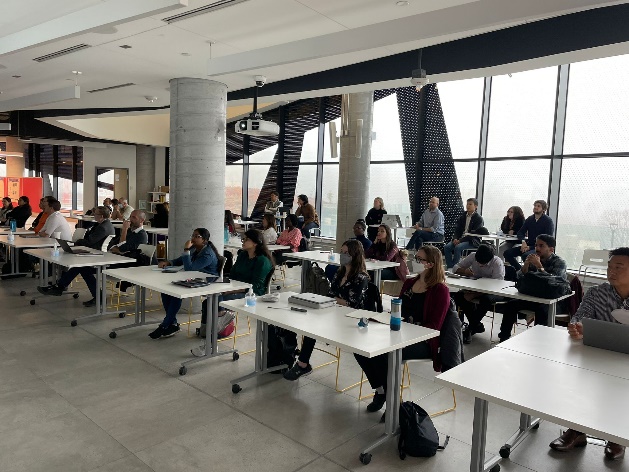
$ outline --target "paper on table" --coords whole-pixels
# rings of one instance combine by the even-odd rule
[[[385,312],[383,313],[379,313],[370,311],[362,310],[357,310],[346,314],[345,316],[354,318],[359,319],[365,317],[369,319],[380,323],[390,325],[390,314]]]

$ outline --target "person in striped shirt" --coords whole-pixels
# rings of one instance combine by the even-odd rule
[[[607,282],[598,286],[590,288],[584,297],[577,311],[571,320],[568,329],[570,337],[574,339],[583,339],[583,326],[581,322],[582,318],[590,318],[615,323],[620,323],[614,317],[614,310],[629,310],[629,247],[622,247],[610,251],[607,272]],[[576,447],[583,447],[587,445],[587,438],[585,434],[569,428],[564,434],[549,444],[552,449],[563,452],[571,450]],[[625,447],[609,441],[605,449],[605,457],[610,460],[622,459],[625,454]]]

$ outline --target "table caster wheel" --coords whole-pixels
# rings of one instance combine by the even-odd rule
[[[117,337],[117,333],[114,331],[113,331],[109,333],[109,337],[112,339],[115,339]]]
[[[510,454],[510,446],[506,445],[505,445],[501,447],[499,451],[499,455],[503,458],[509,458]]]
[[[491,470],[490,468],[490,472],[500,472],[501,469],[499,464],[496,464]]]
[[[73,298],[76,299],[80,298],[79,297],[79,295],[80,294],[77,293],[73,294]]]
[[[30,305],[35,305],[36,301],[33,299],[31,300],[30,301]]]
[[[179,375],[182,375],[180,376],[186,375],[187,371],[187,370],[186,366],[181,366],[179,370]]]
[[[20,294],[20,296],[25,296],[26,295],[26,291],[21,291]]]
[[[71,322],[71,326],[74,327],[76,327],[78,323],[77,322],[76,320],[72,320]]]
[[[239,358],[240,357],[238,352],[234,352],[232,357],[233,359],[233,361],[237,361]]]
[[[531,428],[535,430],[539,429],[540,425],[540,422],[537,423]]]
[[[372,455],[369,453],[362,453],[359,455],[359,459],[362,464],[366,465],[370,463],[372,458]]]
[[[119,313],[118,315],[121,319],[125,317],[125,313]]]
[[[233,384],[235,385],[232,385],[232,393],[237,394],[243,389],[237,384]]]

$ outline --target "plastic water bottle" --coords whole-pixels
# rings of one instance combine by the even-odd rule
[[[331,249],[328,256],[328,261],[330,261],[330,262],[334,261],[335,256],[333,250]]]
[[[52,249],[52,255],[53,257],[57,257],[61,254],[60,253],[57,241],[55,239],[54,245]]]
[[[401,328],[401,305],[402,301],[399,297],[391,300],[391,312],[390,325],[390,329],[394,331],[399,331]]]
[[[7,236],[7,241],[9,242],[13,242],[14,240],[14,234],[13,232],[9,232]]]
[[[406,216],[405,221],[405,227],[410,227],[410,217],[408,216]]]
[[[12,232],[16,232],[17,228],[17,221],[15,219],[11,219],[10,222],[10,231]]]
[[[229,230],[227,225],[225,225],[224,228],[224,242],[226,245],[229,241]]]
[[[249,307],[253,307],[256,306],[257,300],[256,296],[252,289],[253,288],[250,288],[245,296],[245,306]]]

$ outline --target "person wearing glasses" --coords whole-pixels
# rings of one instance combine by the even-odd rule
[[[366,300],[368,284],[370,279],[366,269],[364,252],[361,243],[356,240],[346,240],[340,250],[340,259],[341,267],[336,273],[332,281],[328,296],[336,298],[337,305],[348,306],[355,309],[363,309]],[[299,357],[293,366],[283,374],[285,379],[292,381],[296,380],[303,375],[308,375],[313,371],[309,362],[316,342],[314,338],[304,337]]]
[[[171,261],[161,261],[158,265],[159,269],[169,266],[183,266],[185,271],[199,271],[214,275],[218,275],[218,258],[219,254],[216,248],[210,240],[210,232],[205,228],[197,228],[192,232],[191,239],[184,244],[184,250],[181,256]],[[165,318],[155,330],[148,335],[153,339],[158,339],[172,336],[181,330],[176,317],[182,304],[182,300],[162,293],[162,301],[166,314]]]
[[[435,246],[425,245],[419,248],[415,258],[419,266],[418,275],[406,281],[403,286],[399,296],[402,300],[401,313],[403,321],[440,331],[450,307],[450,293],[445,281],[445,275],[441,252]],[[385,403],[387,386],[388,358],[386,354],[371,358],[365,357],[355,354],[355,358],[361,367],[375,392],[372,402],[367,407],[367,412],[375,412],[381,409]],[[402,359],[432,359],[434,371],[440,372],[442,367],[439,355],[440,337],[437,337],[402,348]]]

